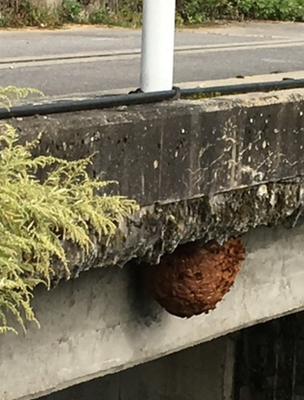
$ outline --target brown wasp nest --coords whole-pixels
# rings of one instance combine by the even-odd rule
[[[147,288],[150,293],[160,305],[170,313],[176,316],[188,318],[192,316],[207,313],[211,310],[215,309],[217,304],[231,288],[235,280],[237,274],[241,267],[242,262],[245,258],[245,248],[241,238],[229,238],[222,246],[213,240],[203,246],[194,243],[190,243],[179,246],[172,254],[167,254],[162,257],[160,264],[154,266],[150,265],[145,267],[144,274],[144,280]]]

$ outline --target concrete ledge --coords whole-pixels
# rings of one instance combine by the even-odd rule
[[[92,238],[96,245],[94,250],[83,263],[78,249],[67,243],[73,277],[78,276],[79,272],[97,266],[122,265],[134,258],[151,263],[157,263],[164,252],[171,252],[181,243],[198,239],[206,241],[214,238],[222,240],[233,234],[239,234],[259,225],[276,225],[292,219],[291,226],[295,225],[303,207],[303,184],[301,177],[304,172],[304,118],[304,89],[282,92],[251,94],[194,101],[184,101],[107,110],[101,110],[45,116],[10,121],[20,130],[23,140],[34,138],[40,131],[45,132],[36,153],[43,154],[51,153],[64,158],[75,159],[97,152],[90,172],[93,176],[105,172],[106,178],[118,180],[120,193],[137,200],[144,206],[140,213],[122,223],[117,234],[109,244],[101,243]],[[55,265],[57,281],[66,275],[61,265]]]
[[[38,150],[40,154],[50,153],[70,159],[85,157],[98,150],[91,173],[96,174],[105,173],[106,178],[118,180],[120,193],[135,199],[142,205],[149,205],[156,202],[169,203],[221,192],[270,181],[276,181],[300,175],[304,173],[304,125],[304,89],[289,91],[224,97],[199,101],[183,101],[108,110],[100,110],[27,118],[13,122],[26,139],[34,138],[41,131],[45,133]]]
[[[96,267],[102,267],[115,265],[122,267],[131,260],[153,264],[157,264],[164,253],[174,251],[179,244],[200,240],[204,243],[214,239],[221,242],[233,235],[237,235],[247,232],[250,228],[263,225],[274,226],[281,224],[287,227],[296,227],[299,217],[303,214],[304,198],[304,179],[297,178],[289,182],[263,184],[210,196],[168,204],[157,204],[147,207],[143,207],[139,212],[124,220],[120,224],[115,235],[106,243],[99,240],[95,237],[91,236],[94,248],[84,260],[79,247],[70,242],[64,243],[70,264],[71,277],[75,278],[83,271]],[[60,279],[66,278],[66,270],[61,263],[54,261],[53,266],[56,273],[53,282],[54,286]]]
[[[7,400],[21,400],[31,399],[97,377],[118,371],[212,339],[247,326],[299,310],[304,309],[304,294],[303,287],[304,271],[303,266],[304,250],[303,245],[304,225],[288,230],[281,228],[260,228],[249,232],[244,238],[248,254],[247,258],[232,290],[213,313],[188,320],[182,320],[168,315],[142,290],[140,282],[140,268],[130,265],[122,270],[115,268],[94,270],[83,275],[81,279],[61,284],[49,294],[41,288],[36,292],[35,307],[41,326],[40,330],[31,324],[27,336],[9,334],[0,338],[0,374],[1,378],[0,398]]]

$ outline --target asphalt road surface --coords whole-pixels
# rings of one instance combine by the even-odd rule
[[[61,95],[83,93],[106,93],[116,89],[135,88],[139,87],[140,63],[140,50],[141,34],[140,30],[112,29],[93,27],[78,27],[54,31],[21,30],[23,31],[0,30],[0,86],[12,85],[26,87],[34,87],[41,90],[47,95]],[[194,29],[181,30],[176,33],[175,52],[175,70],[174,79],[175,83],[231,78],[239,75],[246,76],[266,74],[277,72],[304,71],[304,24],[286,23],[261,23],[254,22]]]

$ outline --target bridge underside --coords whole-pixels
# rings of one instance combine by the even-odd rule
[[[62,283],[50,294],[41,288],[36,293],[34,306],[42,329],[29,325],[27,336],[9,334],[1,338],[0,348],[1,352],[0,370],[1,382],[1,396],[8,400],[34,398],[85,381],[134,366],[229,333],[259,322],[275,318],[304,308],[304,293],[303,289],[304,225],[289,230],[281,227],[273,228],[257,228],[244,235],[247,257],[232,290],[218,306],[216,310],[209,314],[185,320],[171,316],[158,306],[144,291],[140,285],[140,266],[130,264],[123,269],[113,267],[93,270],[82,275],[79,279]],[[16,386],[16,376],[22,377]]]

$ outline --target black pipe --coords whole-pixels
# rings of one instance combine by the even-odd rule
[[[134,105],[152,103],[173,99],[176,95],[176,90],[173,89],[169,91],[150,93],[136,93],[128,95],[122,95],[104,96],[92,99],[74,100],[63,100],[57,102],[33,105],[35,104],[28,104],[9,108],[11,109],[0,108],[0,119],[27,117],[38,115],[47,115],[51,114],[72,112],[117,107],[127,105]]]
[[[136,91],[130,94],[123,95],[103,96],[97,98],[80,100],[66,100],[55,102],[35,105],[29,104],[12,107],[10,109],[0,108],[0,119],[16,118],[21,117],[28,117],[38,115],[44,115],[89,110],[110,108],[122,106],[135,105],[160,102],[177,98],[189,98],[201,95],[203,96],[240,94],[254,92],[266,92],[276,90],[280,90],[298,88],[304,88],[304,79],[287,79],[280,81],[243,84],[210,87],[206,88],[197,88],[185,89],[173,88],[173,90],[150,93],[140,93],[140,91]]]
[[[271,91],[291,89],[298,88],[304,88],[304,79],[285,79],[281,81],[266,82],[254,83],[231,85],[214,87],[206,88],[201,88],[181,89],[181,98],[188,98],[196,95],[203,94],[209,95],[211,94],[228,95],[237,94],[241,94],[253,92],[266,92]]]

